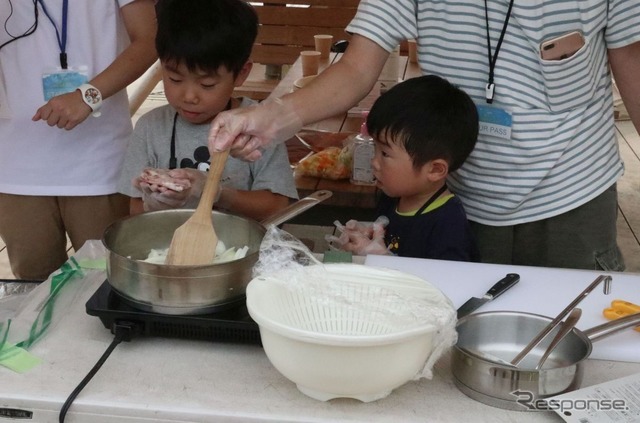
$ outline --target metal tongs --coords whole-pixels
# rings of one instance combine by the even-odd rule
[[[528,344],[524,348],[510,363],[515,366],[519,364],[529,352],[539,344],[562,320],[566,316],[592,291],[602,282],[604,283],[603,292],[606,296],[610,293],[611,287],[612,277],[607,275],[600,275],[557,316]]]
[[[541,369],[547,359],[555,349],[569,333],[571,333],[580,318],[582,313],[582,309],[575,307],[571,312],[565,321],[561,324],[559,329],[556,335],[551,342],[544,353],[539,360],[535,368],[537,370]]]

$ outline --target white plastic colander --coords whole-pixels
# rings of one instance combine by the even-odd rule
[[[247,287],[247,305],[250,315],[259,325],[263,347],[272,364],[286,377],[294,382],[303,393],[320,400],[342,397],[371,401],[387,396],[392,390],[412,379],[431,376],[430,369],[442,352],[455,343],[455,311],[450,301],[440,290],[422,279],[402,272],[353,264],[329,264],[303,267],[253,279]]]

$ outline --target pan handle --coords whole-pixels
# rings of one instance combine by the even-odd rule
[[[614,334],[627,328],[640,325],[640,313],[635,313],[594,327],[583,331],[584,334],[593,342],[594,342]]]
[[[612,280],[612,276],[600,275],[581,293],[557,316],[532,340],[524,348],[510,363],[517,366],[529,352],[539,344],[562,320],[566,316],[592,291],[593,291],[600,282],[604,283],[603,291],[605,295],[609,294]]]
[[[272,224],[277,226],[300,214],[308,209],[329,198],[334,194],[330,191],[326,190],[319,190],[293,203],[284,209],[269,217],[262,221],[261,224],[266,227]]]

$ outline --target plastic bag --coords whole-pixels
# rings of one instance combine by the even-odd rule
[[[335,180],[344,179],[348,179],[351,174],[350,160],[343,152],[343,148],[337,147],[329,147],[319,152],[315,153],[299,162],[295,170],[295,174],[299,175],[323,178]]]
[[[13,312],[3,316],[0,320],[0,364],[6,365],[15,356],[21,354],[43,338],[51,329],[55,327],[66,314],[71,304],[88,289],[96,289],[93,285],[81,282],[91,276],[103,278],[105,266],[106,250],[99,240],[90,240],[56,272],[52,273],[47,280],[40,284],[24,298]]]

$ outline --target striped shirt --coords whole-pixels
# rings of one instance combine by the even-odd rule
[[[640,3],[636,0],[533,0],[515,2],[495,69],[495,97],[493,105],[511,113],[513,123],[510,140],[480,134],[476,147],[462,168],[450,175],[448,185],[461,199],[470,220],[497,226],[513,225],[552,217],[576,208],[599,195],[622,175],[624,168],[618,151],[613,115],[612,85],[607,60],[607,48],[619,48],[640,40]],[[435,74],[447,79],[467,92],[477,104],[486,104],[485,93],[489,70],[484,1],[479,0],[437,1],[413,0],[362,0],[357,15],[346,30],[365,36],[390,52],[401,40],[417,38],[421,71],[425,74]],[[554,61],[541,60],[538,48],[543,41],[577,30],[584,35],[585,45],[570,58]],[[488,10],[492,55],[495,51],[507,12],[509,0],[488,0]]]

